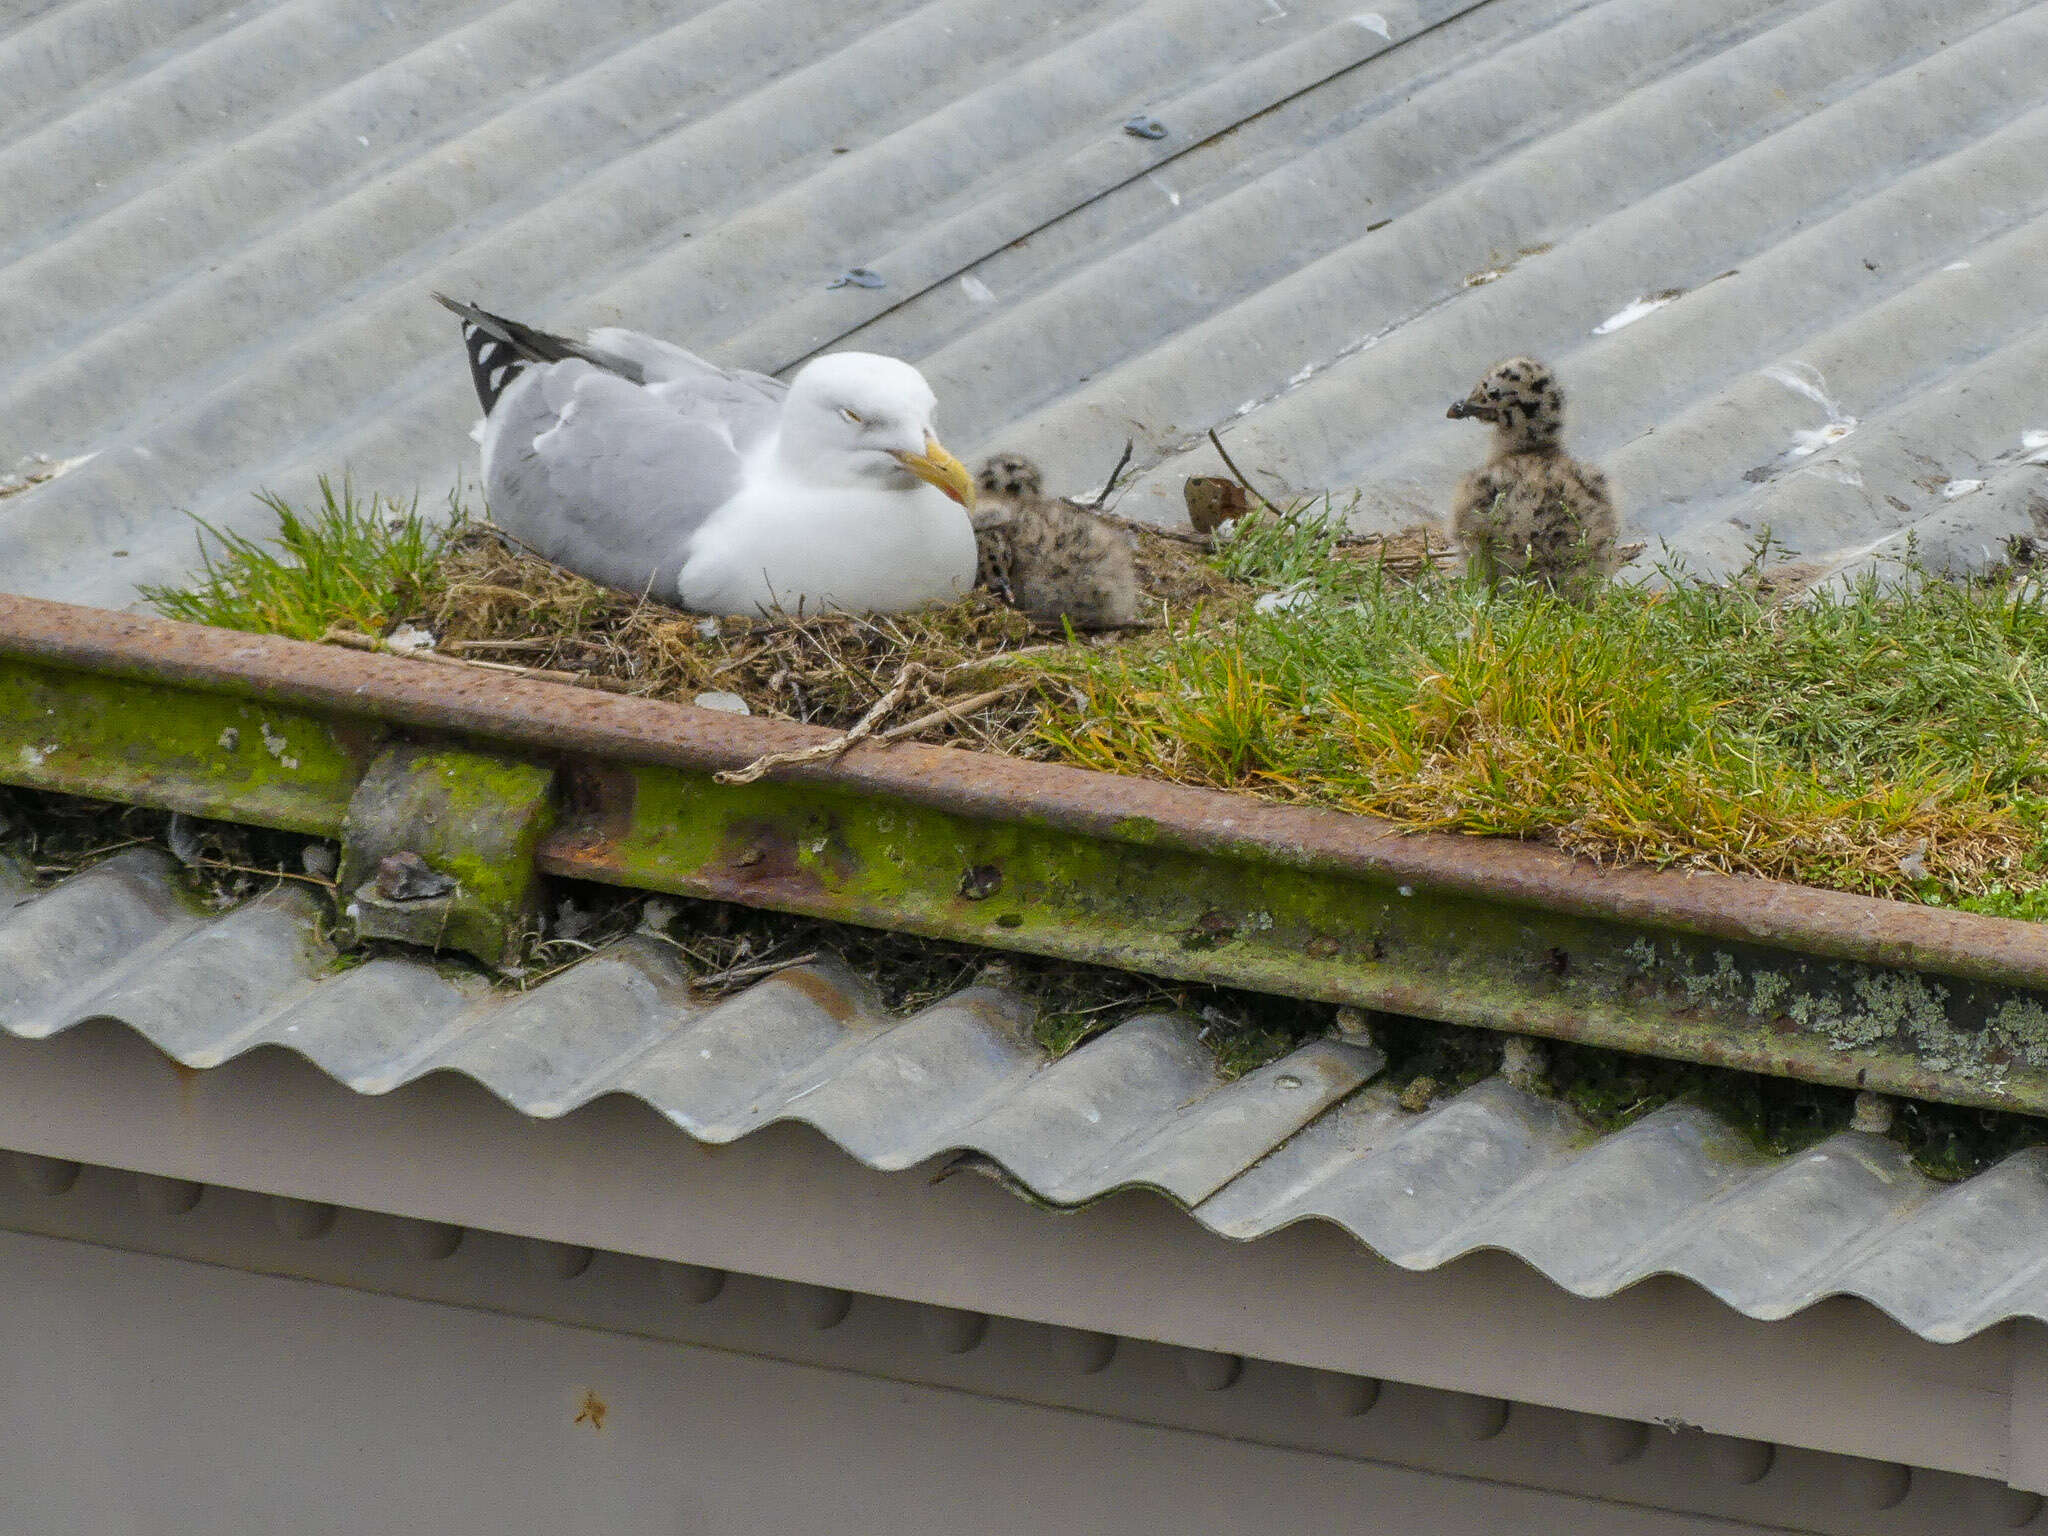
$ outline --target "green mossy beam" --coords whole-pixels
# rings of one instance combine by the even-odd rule
[[[1396,830],[1371,818],[956,751],[870,746],[741,786],[713,780],[763,753],[816,745],[824,732],[498,675],[0,595],[0,781],[329,836],[351,836],[345,900],[387,851],[409,850],[457,879],[482,916],[427,936],[502,964],[538,907],[537,873],[703,897],[1268,992],[1934,1100],[2048,1114],[2048,927],[1760,881],[1593,866],[1540,847]],[[372,799],[392,810],[383,831],[370,832]]]

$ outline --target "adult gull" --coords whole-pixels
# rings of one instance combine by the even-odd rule
[[[437,293],[437,300],[461,317],[473,382],[485,415],[479,433],[483,480],[493,520],[549,560],[605,585],[709,614],[909,610],[959,595],[975,580],[977,544],[968,515],[975,483],[933,432],[934,394],[918,370],[901,360],[857,352],[829,354],[809,362],[788,385],[764,375],[718,367],[671,343],[618,327],[592,330],[584,343],[549,334]]]

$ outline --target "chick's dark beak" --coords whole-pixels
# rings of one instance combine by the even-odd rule
[[[1498,420],[1498,408],[1475,395],[1451,404],[1446,414],[1449,419],[1474,419],[1487,422]]]

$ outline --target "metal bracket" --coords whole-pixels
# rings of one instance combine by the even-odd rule
[[[542,924],[536,851],[556,820],[553,768],[473,751],[403,745],[382,751],[354,790],[346,814],[339,881],[359,937],[394,939],[430,948],[460,950],[500,968],[515,963]]]

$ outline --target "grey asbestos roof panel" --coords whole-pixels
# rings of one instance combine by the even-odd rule
[[[1142,473],[1123,510],[1178,519],[1180,478],[1215,468],[1203,433],[1221,425],[1250,474],[1293,491],[1359,488],[1361,524],[1432,517],[1482,445],[1442,410],[1495,357],[1533,351],[1559,366],[1573,400],[1573,442],[1612,470],[1632,529],[1711,571],[1766,527],[1798,550],[1870,557],[1916,541],[1935,560],[1978,558],[2035,522],[2048,443],[2048,4],[2011,0],[1379,0],[932,0],[586,0],[78,0],[16,4],[0,27],[1,472],[36,454],[69,471],[0,503],[0,580],[20,591],[116,605],[192,562],[191,512],[244,529],[264,526],[254,488],[302,495],[317,472],[352,469],[360,486],[436,498],[473,465],[471,396],[452,321],[426,298],[437,286],[554,327],[628,322],[745,366],[784,371],[819,349],[858,345],[914,358],[931,374],[955,448],[1032,452],[1065,491],[1098,485],[1129,435]],[[883,274],[883,288],[825,286],[856,264]],[[1135,115],[1165,126],[1156,140],[1123,131]]]
[[[453,978],[421,960],[387,956],[342,969],[315,930],[316,903],[302,891],[278,890],[216,915],[195,910],[162,853],[132,849],[41,892],[0,871],[0,1029],[36,1041],[91,1019],[117,1019],[187,1066],[206,1069],[264,1044],[292,1049],[358,1093],[379,1094],[434,1072],[462,1072],[531,1117],[558,1117],[607,1094],[634,1095],[693,1138],[723,1144],[781,1120],[809,1124],[869,1167],[895,1171],[962,1154],[1047,1204],[1077,1205],[1129,1187],[1158,1190],[1218,1234],[1249,1241],[1303,1219],[1333,1222],[1397,1265],[1423,1271],[1482,1247],[1509,1251],[1576,1295],[1604,1297],[1656,1273],[1683,1275],[1751,1317],[1782,1318],[1832,1294],[1860,1295],[1929,1340],[1955,1341],[2012,1316],[2048,1320],[2048,1148],[2024,1151],[1959,1186],[1932,1183],[1886,1138],[1846,1132],[1793,1157],[1770,1158],[1703,1108],[1672,1104],[1613,1134],[1596,1135],[1564,1105],[1492,1077],[1418,1115],[1373,1081],[1384,1059],[1363,1040],[1320,1039],[1237,1081],[1222,1080],[1194,1022],[1160,1013],[1129,1018],[1055,1063],[1032,1040],[1033,1001],[1017,992],[976,985],[904,1018],[881,1009],[867,984],[834,961],[785,971],[716,1002],[694,997],[672,946],[641,932],[520,993]]]

